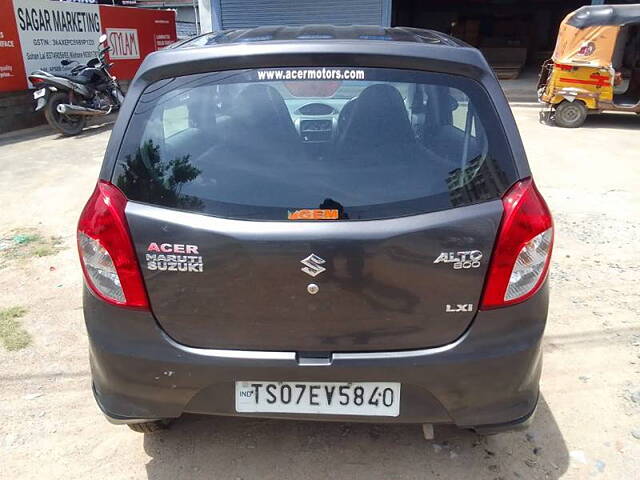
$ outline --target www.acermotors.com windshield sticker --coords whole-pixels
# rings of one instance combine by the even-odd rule
[[[443,263],[452,264],[452,269],[467,269],[480,267],[480,261],[483,256],[482,252],[477,250],[473,250],[471,251],[443,252],[435,259],[433,263]]]
[[[145,257],[148,270],[155,271],[198,272],[203,272],[203,260],[199,253],[197,245],[181,244],[159,243],[151,242],[147,248],[147,252]]]
[[[314,80],[365,80],[365,71],[361,69],[337,68],[307,68],[303,69],[297,68],[275,69],[261,69],[256,71],[256,79],[259,81],[273,81]]]

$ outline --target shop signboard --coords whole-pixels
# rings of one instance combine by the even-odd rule
[[[30,87],[26,75],[36,70],[43,70],[56,74],[68,72],[69,68],[61,65],[61,60],[74,60],[84,63],[96,56],[99,47],[97,38],[105,32],[110,47],[109,60],[114,63],[113,73],[123,80],[132,79],[145,55],[176,41],[175,12],[167,10],[153,10],[110,6],[81,2],[59,2],[47,0],[0,0],[0,11],[9,13],[0,15],[0,91],[22,90]]]

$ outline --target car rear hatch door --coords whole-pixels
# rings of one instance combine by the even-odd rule
[[[363,222],[313,223],[258,222],[220,219],[131,203],[127,208],[127,216],[154,314],[167,333],[179,342],[196,347],[265,350],[308,351],[361,351],[409,349],[448,344],[459,337],[472,322],[482,290],[487,265],[502,211],[501,203],[497,201],[452,210],[396,219]]]
[[[353,80],[327,81],[304,80],[323,72],[304,69],[273,71],[268,75],[249,70],[188,75],[150,86],[140,99],[127,128],[112,180],[129,198],[126,214],[154,315],[167,334],[182,344],[205,348],[315,352],[399,350],[445,345],[458,339],[473,321],[502,213],[501,196],[517,178],[508,144],[488,94],[476,81],[446,74],[377,68],[347,69],[331,69],[333,77]],[[307,103],[322,104],[327,108],[300,108]],[[271,79],[295,77],[295,82]]]

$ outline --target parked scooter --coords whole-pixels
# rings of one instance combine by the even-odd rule
[[[99,39],[100,48],[98,56],[85,64],[79,64],[72,68],[69,75],[55,75],[39,70],[29,75],[29,80],[37,89],[33,95],[37,102],[35,112],[44,109],[45,117],[51,126],[65,135],[75,135],[81,132],[86,124],[87,116],[102,116],[107,115],[119,109],[124,99],[124,95],[115,76],[110,73],[110,68],[113,64],[107,63],[105,55],[110,49],[106,44],[107,37],[103,34]],[[61,65],[68,66],[78,62],[77,61],[62,60]]]

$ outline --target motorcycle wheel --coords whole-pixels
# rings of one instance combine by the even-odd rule
[[[69,95],[64,92],[55,92],[49,99],[44,111],[48,123],[55,129],[66,136],[78,135],[84,128],[86,124],[86,117],[77,115],[66,115],[60,114],[57,110],[57,106],[60,104],[69,103]]]

